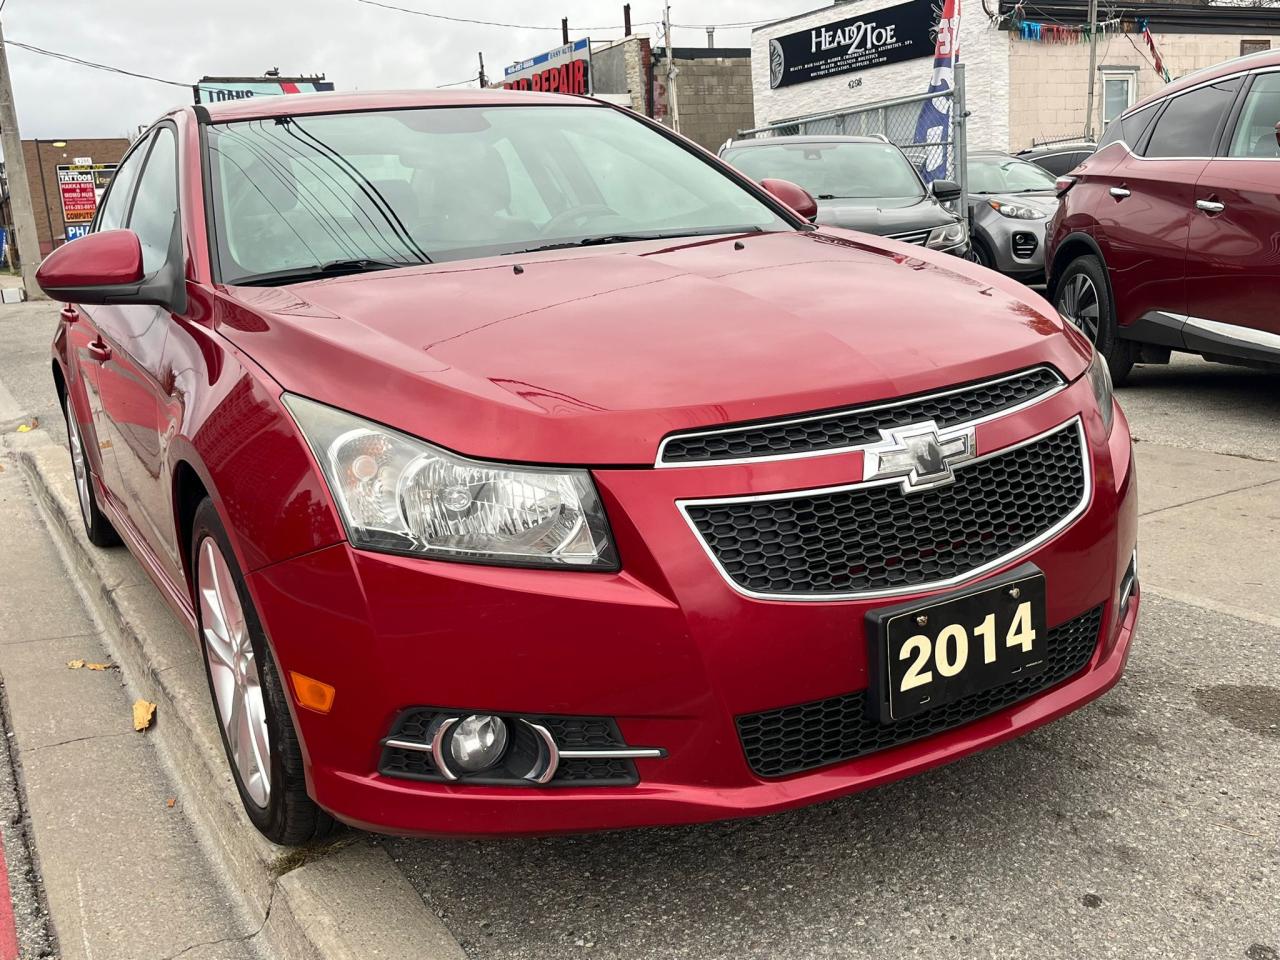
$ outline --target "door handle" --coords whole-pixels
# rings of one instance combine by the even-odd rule
[[[110,359],[111,355],[111,350],[108,345],[100,341],[92,341],[87,346],[87,351],[90,358],[96,362],[103,363]]]
[[[1226,208],[1224,203],[1210,200],[1196,200],[1196,206],[1198,210],[1213,214],[1222,213]]]
[[[1122,199],[1131,196],[1131,192],[1129,189],[1122,187],[1111,187],[1109,191],[1111,196],[1117,199]]]
[[[65,305],[60,312],[60,316],[63,321],[68,324],[74,323],[78,320],[80,315],[76,309],[69,305]]]

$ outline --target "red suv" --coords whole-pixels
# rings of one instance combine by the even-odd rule
[[[1268,52],[1234,60],[1184,78],[1140,103],[1110,125],[1096,153],[1058,183],[1063,200],[1051,230],[1051,298],[1061,313],[1084,330],[1108,361],[1114,381],[1122,382],[1135,362],[1167,362],[1172,350],[1190,351],[1221,362],[1274,366],[1280,361],[1280,52]]]
[[[53,377],[64,403],[81,509],[94,544],[124,539],[200,643],[231,769],[251,821],[276,842],[303,842],[337,819],[394,833],[532,833],[688,822],[777,811],[886,782],[1012,738],[1098,697],[1121,676],[1137,616],[1135,477],[1129,432],[1100,359],[1080,334],[1026,288],[942,252],[807,223],[813,200],[790,183],[762,187],[650,120],[590,99],[512,91],[283,96],[177,110],[156,123],[121,163],[91,234],[54,252],[39,269],[42,287],[66,304],[54,343]]]

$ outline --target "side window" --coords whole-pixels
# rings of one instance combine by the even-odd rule
[[[1156,103],[1135,112],[1124,118],[1121,122],[1121,137],[1136,153],[1144,136],[1159,110],[1161,103]]]
[[[154,143],[140,178],[128,225],[138,235],[142,250],[144,274],[149,276],[163,265],[168,256],[172,233],[178,210],[178,196],[176,162],[176,140],[172,128],[165,126],[157,131]]]
[[[1257,75],[1245,99],[1227,156],[1241,158],[1280,158],[1280,145],[1277,140],[1280,121],[1280,72]]]
[[[1239,78],[1232,78],[1173,98],[1157,121],[1144,155],[1149,158],[1208,157],[1213,155],[1216,136],[1226,112],[1230,109],[1240,82]]]
[[[128,212],[128,200],[143,159],[146,155],[150,143],[144,142],[137,145],[116,171],[108,188],[105,201],[97,217],[95,231],[115,229],[123,226]]]

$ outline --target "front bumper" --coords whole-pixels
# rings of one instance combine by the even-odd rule
[[[1085,428],[1094,481],[1088,508],[1072,525],[1036,549],[989,573],[992,577],[1029,560],[1046,573],[1049,623],[1054,626],[1101,607],[1099,642],[1085,668],[1059,685],[964,725],[868,755],[777,779],[758,777],[747,763],[735,718],[866,689],[869,667],[863,626],[867,610],[906,599],[794,602],[743,597],[717,573],[676,506],[676,500],[831,486],[861,472],[860,452],[766,463],[595,472],[624,564],[620,573],[561,572],[466,565],[373,554],[341,544],[259,570],[248,581],[281,666],[335,685],[338,694],[328,716],[294,709],[306,756],[310,792],[318,803],[349,824],[399,834],[500,834],[564,832],[690,822],[763,814],[843,795],[934,767],[1047,723],[1104,693],[1121,676],[1137,618],[1138,590],[1122,608],[1119,593],[1137,538],[1135,484],[1127,423],[1119,411],[1109,440],[1096,413],[1085,414]],[[601,716],[615,719],[627,744],[663,748],[667,756],[634,760],[640,782],[629,786],[498,787],[412,781],[378,774],[382,740],[404,709],[424,705],[512,714]],[[978,427],[978,450],[996,450],[1066,421],[1093,406],[1088,385],[1082,380],[1041,403]]]
[[[994,214],[985,218],[982,224],[975,230],[993,256],[995,268],[1003,274],[1025,280],[1043,278],[1045,270],[1046,232],[1050,220],[1017,220]]]

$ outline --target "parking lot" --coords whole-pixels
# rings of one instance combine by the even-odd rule
[[[1120,396],[1137,439],[1143,517],[1140,543],[1144,606],[1138,639],[1123,682],[1102,700],[1020,740],[914,779],[832,803],[764,819],[698,827],[541,839],[421,841],[354,838],[385,849],[432,913],[472,958],[813,957],[1158,957],[1275,959],[1280,941],[1280,623],[1275,604],[1280,588],[1274,545],[1280,530],[1280,376],[1177,357],[1170,366],[1141,368]],[[43,368],[54,308],[30,304],[6,308],[0,322],[11,349],[0,363],[0,378],[18,405],[62,433]]]

